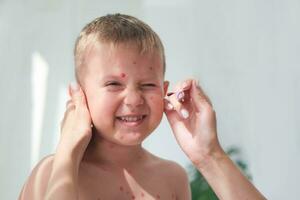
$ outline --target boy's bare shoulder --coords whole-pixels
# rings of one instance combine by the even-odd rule
[[[176,194],[179,200],[180,199],[191,199],[191,196],[188,177],[186,172],[184,168],[177,163],[173,161],[168,160],[153,156],[150,167],[155,170],[155,173],[152,173],[160,176],[162,181],[163,180],[168,181],[168,184]]]
[[[23,200],[32,199],[30,200],[38,199],[42,199],[46,191],[49,178],[51,173],[54,156],[55,155],[49,155],[45,157],[35,166],[30,175],[26,181],[22,189],[21,193],[19,197],[19,200]]]
[[[157,169],[161,175],[162,176],[164,176],[170,180],[174,180],[176,182],[181,181],[185,181],[188,179],[187,174],[185,170],[182,166],[177,163],[173,161],[161,158],[158,157],[153,155],[152,162],[150,163],[152,163],[150,167],[154,169]]]

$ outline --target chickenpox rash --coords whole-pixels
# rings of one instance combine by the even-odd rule
[[[125,73],[121,73],[120,76],[121,78],[125,78],[126,76],[126,74]]]

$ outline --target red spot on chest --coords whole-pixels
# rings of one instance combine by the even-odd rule
[[[126,76],[126,74],[124,73],[122,73],[120,74],[121,78],[125,78]]]

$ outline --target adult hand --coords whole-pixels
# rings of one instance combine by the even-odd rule
[[[71,156],[77,160],[79,164],[81,160],[85,150],[88,145],[92,135],[92,126],[90,114],[87,106],[85,94],[78,84],[71,84],[69,87],[69,92],[71,99],[67,102],[65,114],[63,120],[61,124],[61,136],[60,141],[58,146],[58,150],[62,150],[62,152],[66,153],[70,153]]]
[[[177,141],[182,149],[195,165],[202,165],[208,157],[214,154],[219,153],[223,154],[224,152],[221,147],[217,138],[216,121],[216,117],[215,112],[209,99],[194,79],[190,79],[176,85],[174,92],[168,94],[165,100],[165,112]]]

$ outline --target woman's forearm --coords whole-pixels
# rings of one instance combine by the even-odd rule
[[[55,200],[59,199],[70,200],[77,200],[78,198],[78,175],[79,163],[72,158],[72,156],[65,154],[60,154],[60,152],[56,152],[56,156],[55,154],[54,159],[52,170],[48,184],[45,200]]]
[[[266,199],[254,186],[241,172],[229,157],[223,151],[210,156],[206,157],[205,162],[202,163],[201,166],[196,166],[205,178],[216,194],[221,200],[242,200],[240,199],[247,200],[264,200]]]

